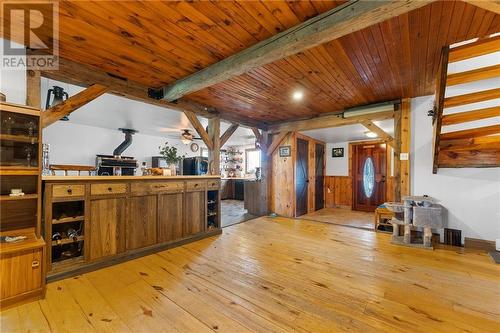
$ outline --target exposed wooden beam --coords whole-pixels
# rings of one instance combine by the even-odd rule
[[[382,140],[387,143],[392,145],[392,143],[391,143],[394,139],[392,136],[387,133],[382,129],[376,125],[371,121],[367,120],[361,122],[361,123],[365,128],[374,133]]]
[[[400,160],[400,193],[402,197],[411,195],[410,159],[411,132],[411,103],[409,98],[402,99],[401,108],[401,142],[400,153],[408,153],[408,160]]]
[[[108,93],[172,110],[182,112],[189,111],[208,118],[218,116],[222,119],[242,125],[253,127],[266,128],[259,122],[250,120],[244,117],[240,117],[225,113],[219,113],[219,111],[211,107],[194,102],[186,99],[180,100],[175,103],[170,103],[164,100],[156,100],[148,96],[148,87],[126,79],[109,74],[93,67],[74,62],[63,58],[59,58],[59,70],[42,70],[41,75],[47,78],[85,87],[95,84],[99,84],[109,87]],[[36,51],[29,51],[29,54],[38,55],[43,53]]]
[[[41,75],[40,71],[34,70],[27,70],[26,75],[27,84],[26,87],[26,92],[27,96],[26,101],[26,105],[40,109],[41,107]]]
[[[253,132],[255,136],[258,143],[262,146],[263,144],[263,136],[258,128],[252,127],[251,129]]]
[[[500,1],[496,0],[464,0],[464,1],[473,5],[489,11],[493,12],[497,14],[500,14]]]
[[[500,124],[488,126],[470,129],[451,132],[445,133],[440,134],[440,140],[445,140],[464,139],[481,137],[496,134],[500,134]]]
[[[449,61],[450,63],[463,60],[495,52],[500,51],[500,36],[494,37],[481,39],[475,42],[463,45],[450,49]]]
[[[459,112],[457,113],[444,115],[442,121],[442,125],[451,125],[456,124],[478,120],[483,119],[500,116],[500,106],[496,106],[494,107],[486,108],[463,112]]]
[[[401,148],[402,119],[402,115],[401,110],[395,111],[394,122],[394,132],[393,153],[393,164],[393,186],[394,200],[398,203],[401,199],[401,162],[400,158]]]
[[[447,80],[447,86],[451,86],[461,84],[482,80],[491,78],[500,77],[500,64],[498,65],[484,67],[464,72],[461,72],[448,75]]]
[[[220,145],[221,147],[225,145],[225,144],[232,135],[237,129],[240,126],[237,124],[232,124],[223,134],[220,138]]]
[[[267,156],[271,156],[277,148],[281,143],[286,136],[290,133],[289,131],[285,131],[277,134],[273,137],[272,141],[267,149]]]
[[[54,123],[73,112],[82,106],[86,104],[105,93],[108,89],[107,87],[98,84],[94,84],[82,91],[75,95],[70,97],[63,102],[47,110],[42,113],[42,126],[46,127]]]
[[[163,95],[165,100],[170,101],[176,100],[187,94],[198,91],[278,60],[341,37],[395,17],[433,2],[432,0],[423,0],[389,1],[351,0],[344,4],[273,36],[191,75],[163,88]]]
[[[184,111],[184,113],[190,122],[202,139],[205,144],[209,150],[213,150],[213,144],[212,140],[209,136],[205,129],[198,119],[195,113],[188,111]]]
[[[357,124],[361,123],[363,121],[368,121],[392,119],[394,116],[394,111],[386,111],[378,113],[370,114],[355,117],[343,118],[341,113],[327,115],[303,120],[292,121],[268,126],[269,133],[277,133],[285,131],[292,131],[290,132],[334,127]]]

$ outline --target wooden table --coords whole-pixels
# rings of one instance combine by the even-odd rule
[[[391,219],[394,217],[394,213],[388,209],[384,207],[379,207],[375,209],[374,225],[375,231],[378,231],[378,227],[380,224],[387,225],[392,225],[389,223],[384,223],[383,220],[386,219]]]

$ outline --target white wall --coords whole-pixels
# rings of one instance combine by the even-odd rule
[[[0,92],[6,95],[6,101],[12,103],[26,105],[26,72],[23,70],[8,70],[2,69],[0,72]],[[3,43],[4,40],[0,38],[0,43]],[[19,44],[16,45],[20,46]]]
[[[466,237],[493,240],[500,238],[500,168],[439,169],[437,174],[432,173],[433,158],[432,153],[433,137],[431,119],[427,116],[427,112],[433,104],[433,96],[415,98],[411,100],[412,126],[411,175],[412,193],[416,195],[426,194],[439,199],[447,211],[446,227],[462,230],[462,236]]]
[[[95,165],[95,154],[112,154],[113,150],[124,140],[124,134],[117,130],[113,130],[59,121],[44,129],[43,134],[43,143],[50,143],[50,163],[59,164]],[[167,139],[161,137],[145,135],[138,133],[133,136],[133,142],[123,153],[124,156],[134,156],[139,162],[146,161],[148,166],[151,167],[151,156],[158,156],[159,149],[158,146],[163,145],[167,141],[178,149],[179,155],[193,156],[201,154],[199,152],[195,153],[191,152],[189,145],[185,145],[179,140],[169,138]],[[200,147],[204,146],[199,143]]]
[[[326,143],[325,160],[325,176],[349,176],[349,156],[348,142],[343,142],[339,143]],[[338,157],[332,158],[332,148],[344,148],[344,157]]]

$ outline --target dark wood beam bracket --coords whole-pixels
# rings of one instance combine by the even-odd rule
[[[213,150],[213,142],[211,138],[209,136],[206,130],[205,130],[200,122],[197,117],[195,113],[188,111],[184,111],[184,113],[189,120],[192,125],[200,136],[209,150]]]

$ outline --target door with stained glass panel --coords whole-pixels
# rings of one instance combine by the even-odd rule
[[[364,211],[375,211],[376,207],[386,201],[385,195],[386,191],[386,144],[373,143],[375,144],[361,144],[353,146],[353,165],[352,169],[353,175],[353,209]]]

